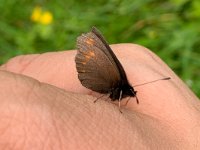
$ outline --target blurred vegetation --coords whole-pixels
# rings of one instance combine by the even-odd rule
[[[82,33],[90,30],[91,26],[97,26],[103,33],[109,43],[136,43],[148,47],[161,57],[191,88],[200,97],[200,17],[200,0],[168,0],[164,1],[158,0],[103,0],[99,1],[87,0],[84,1],[80,0],[75,1],[71,0],[54,1],[42,0],[11,0],[0,0],[0,7],[1,11],[0,20],[0,64],[5,62],[10,58],[17,55],[35,53],[43,53],[41,52],[69,49],[75,49],[76,37]]]

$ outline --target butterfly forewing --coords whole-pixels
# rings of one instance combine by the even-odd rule
[[[120,74],[116,67],[113,67],[113,63],[112,62],[105,52],[106,46],[102,43],[98,43],[102,41],[92,32],[89,32],[89,33],[81,35],[82,36],[78,37],[77,42],[78,53],[75,58],[77,70],[78,72],[78,76],[82,84],[86,87],[95,91],[102,93],[107,93],[112,90],[112,88],[116,87],[120,80]]]
[[[124,82],[126,83],[124,84],[129,84],[127,79],[126,74],[121,64],[114,53],[113,52],[109,45],[108,44],[103,36],[100,32],[99,30],[94,27],[92,29],[92,33],[95,34],[96,38],[97,36],[100,42],[101,40],[101,44],[103,44],[105,48],[102,49],[104,53],[106,53],[107,56],[113,64],[113,68],[114,66],[120,75],[121,81]]]

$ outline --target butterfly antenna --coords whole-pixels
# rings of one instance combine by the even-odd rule
[[[155,80],[148,82],[136,85],[132,86],[134,87],[143,85],[155,82],[162,80],[167,80],[172,79],[170,77],[166,77],[164,78],[163,78]],[[137,98],[136,96],[137,104],[139,101],[137,99]]]

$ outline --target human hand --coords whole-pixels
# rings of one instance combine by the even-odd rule
[[[1,120],[0,129],[1,134],[0,139],[0,149],[64,149],[107,149],[112,150],[121,149],[125,150],[136,149],[200,149],[200,104],[198,99],[172,71],[156,56],[151,52],[143,47],[131,44],[118,44],[111,46],[125,69],[128,79],[131,85],[135,85],[168,76],[173,79],[166,81],[161,81],[135,88],[140,104],[136,104],[135,98],[131,98],[128,104],[122,108],[123,114],[119,112],[117,105],[101,100],[96,103],[92,102],[97,98],[87,95],[92,95],[96,96],[96,93],[82,86],[77,76],[74,59],[76,51],[59,52],[21,56],[12,59],[7,63],[0,67],[0,116]],[[126,102],[126,99],[121,102]]]

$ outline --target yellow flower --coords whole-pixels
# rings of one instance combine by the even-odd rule
[[[38,7],[35,7],[32,13],[31,18],[32,21],[37,22],[39,21],[42,11],[41,12],[41,7],[37,6]]]
[[[46,25],[51,24],[53,20],[53,16],[52,15],[49,11],[45,11],[40,17],[40,18],[39,22],[42,24]]]
[[[51,12],[47,11],[42,11],[41,7],[37,6],[38,7],[35,7],[33,11],[31,16],[31,20],[34,22],[37,22],[41,24],[46,25],[51,24],[53,20],[53,16]]]

